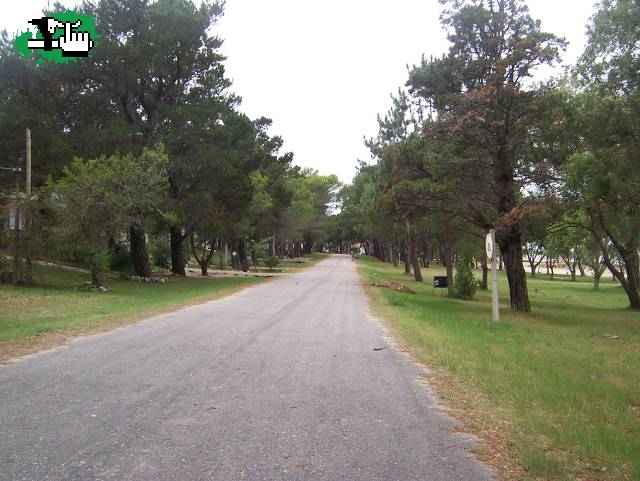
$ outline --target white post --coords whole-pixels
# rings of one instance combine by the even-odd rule
[[[487,235],[487,251],[490,251],[492,278],[492,309],[493,321],[500,322],[499,309],[498,284],[497,275],[497,263],[495,243],[495,229],[491,229],[488,237]],[[490,243],[490,249],[488,248]]]

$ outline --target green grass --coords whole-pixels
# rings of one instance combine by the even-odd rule
[[[112,292],[105,293],[73,291],[73,287],[80,285],[89,280],[89,275],[57,268],[37,266],[35,270],[37,287],[16,287],[8,285],[0,285],[0,342],[13,341],[48,332],[63,330],[80,326],[98,326],[113,321],[139,318],[145,315],[170,310],[186,304],[204,301],[264,281],[259,278],[236,277],[230,278],[172,278],[165,284],[149,284],[111,279],[106,282]]]
[[[628,309],[627,299],[621,287],[607,279],[602,281],[600,291],[593,291],[589,278],[573,282],[561,276],[551,281],[542,276],[527,279],[533,312],[529,314],[515,313],[509,310],[507,283],[501,272],[500,283],[502,324],[492,323],[489,291],[478,291],[477,301],[467,302],[432,295],[432,276],[444,273],[440,268],[424,270],[425,284],[417,283],[398,268],[364,257],[359,262],[360,271],[366,281],[393,279],[408,286],[418,294],[405,294],[378,288],[369,289],[375,311],[391,323],[393,329],[412,350],[419,360],[449,373],[466,388],[480,394],[477,398],[469,400],[477,410],[486,412],[485,421],[490,422],[500,421],[510,455],[525,468],[530,479],[566,480],[583,479],[640,480],[640,313]],[[618,340],[608,339],[606,335],[620,336]]]

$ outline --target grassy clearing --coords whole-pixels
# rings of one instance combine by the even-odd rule
[[[89,280],[89,275],[57,268],[37,266],[35,271],[37,287],[17,287],[6,285],[0,286],[0,357],[12,349],[17,341],[48,333],[81,327],[90,329],[110,326],[142,318],[152,314],[171,310],[189,304],[203,302],[264,281],[259,278],[171,278],[167,284],[147,284],[111,279],[107,283],[112,292],[104,293],[74,291],[72,288]]]
[[[392,266],[364,257],[358,262],[361,273],[367,284],[377,280],[396,280],[415,290],[418,294],[406,294],[379,288],[368,288],[374,310],[389,322],[394,331],[412,351],[418,360],[433,367],[434,381],[443,396],[456,407],[467,428],[489,439],[490,449],[480,454],[482,458],[501,468],[504,477],[547,480],[640,480],[640,313],[630,311],[622,288],[608,280],[602,282],[600,291],[593,291],[589,279],[573,282],[563,277],[550,282],[542,276],[528,279],[533,312],[529,315],[509,311],[506,279],[501,275],[500,282],[502,324],[492,323],[489,292],[479,291],[477,301],[465,302],[432,295],[432,276],[443,274],[439,268],[424,271],[425,283],[421,285]],[[516,464],[525,469],[519,472]],[[617,340],[606,336],[620,336]]]

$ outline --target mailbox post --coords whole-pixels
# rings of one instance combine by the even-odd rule
[[[447,276],[434,276],[433,286],[432,293],[436,288],[440,289],[444,289],[448,288],[448,280]]]
[[[491,260],[492,282],[492,311],[493,321],[500,322],[499,311],[498,285],[497,278],[497,264],[495,244],[495,229],[490,229],[490,230],[486,237],[486,252],[487,258]]]

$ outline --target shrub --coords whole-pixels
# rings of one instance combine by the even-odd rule
[[[153,256],[153,265],[160,268],[167,270],[171,268],[171,255],[169,249],[158,249]]]
[[[404,303],[404,299],[398,294],[394,292],[388,297],[388,301],[391,306],[402,306],[406,303]]]
[[[126,248],[118,247],[116,251],[109,256],[109,268],[114,271],[119,272],[131,272],[133,269],[133,262],[131,256],[129,252]]]
[[[263,240],[256,244],[255,247],[256,257],[259,258],[263,258],[269,255],[270,254],[269,243],[268,241]]]
[[[454,284],[454,292],[456,298],[467,300],[471,300],[474,298],[476,290],[478,286],[478,282],[474,277],[468,260],[461,260],[456,265],[456,272]]]
[[[280,261],[277,257],[273,256],[269,256],[265,258],[264,259],[264,265],[270,269],[268,270],[271,270],[278,265],[279,265]]]

